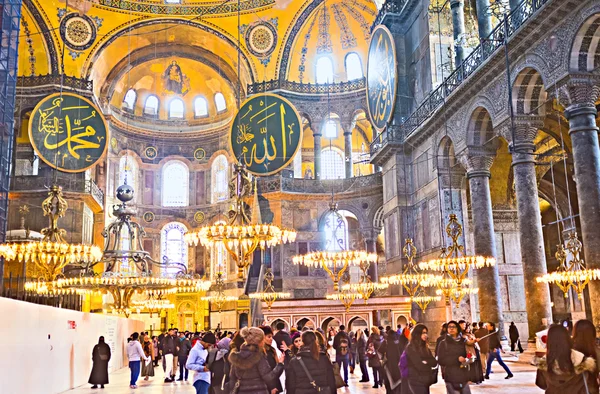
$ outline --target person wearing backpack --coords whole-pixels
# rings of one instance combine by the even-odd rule
[[[286,394],[312,394],[316,393],[327,394],[334,394],[337,392],[333,368],[331,363],[326,354],[320,351],[316,333],[312,331],[305,331],[302,335],[302,346],[294,358],[292,358],[286,369]]]
[[[344,377],[344,382],[347,387],[348,385],[348,371],[350,356],[350,343],[349,338],[344,325],[339,325],[339,332],[335,336],[333,340],[333,347],[336,352],[336,363],[343,369]]]
[[[104,385],[109,383],[108,374],[108,366],[111,356],[111,352],[110,347],[106,344],[103,336],[99,336],[98,344],[94,346],[92,356],[93,366],[88,383],[92,384],[92,389],[97,389],[99,384],[102,389]]]
[[[431,385],[437,383],[437,361],[427,346],[428,338],[428,330],[426,326],[422,324],[417,324],[413,330],[410,341],[400,359],[400,371],[402,379],[402,393],[407,392],[413,394],[429,394]]]

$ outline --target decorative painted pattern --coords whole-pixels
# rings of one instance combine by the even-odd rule
[[[244,34],[247,48],[253,55],[259,58],[262,64],[266,66],[270,61],[270,56],[276,47],[277,41],[277,34],[278,18],[273,18],[266,21],[261,21],[248,25],[244,25],[240,27],[240,33]]]
[[[328,53],[332,53],[332,46],[331,37],[329,31],[330,22],[330,18],[326,4],[325,4],[322,9],[319,16],[318,42],[317,43],[317,54]]]
[[[99,0],[99,5],[102,6],[135,12],[164,15],[187,15],[191,16],[208,15],[229,14],[238,12],[238,2],[214,3],[196,4],[165,4],[147,3],[134,0]],[[275,0],[247,0],[239,2],[239,10],[242,12],[255,10],[275,4]]]
[[[317,14],[312,19],[307,32],[304,37],[304,43],[301,49],[301,55],[300,64],[298,68],[299,70],[299,80],[302,84],[304,77],[304,73],[306,70],[306,59],[308,51],[308,43],[311,37],[312,32],[317,19]]]
[[[363,32],[365,41],[370,41],[370,29],[371,25],[365,18],[357,9],[353,8],[353,5],[355,5],[358,3],[354,2],[352,6],[344,2],[340,3],[344,9],[351,15],[353,19],[359,23]]]
[[[345,15],[342,11],[339,4],[333,4],[332,7],[334,18],[341,32],[341,36],[340,38],[342,46],[344,50],[353,48],[357,46],[356,38],[349,27],[347,19]]]
[[[23,0],[23,4],[31,14],[37,26],[42,33],[46,44],[46,48],[49,53],[50,63],[51,69],[53,74],[58,74],[58,66],[59,64],[57,51],[54,45],[53,36],[55,30],[49,28],[45,21],[47,20],[46,15],[42,15],[32,0]]]
[[[35,67],[36,59],[34,55],[33,40],[31,37],[31,32],[29,28],[29,24],[25,18],[21,18],[21,22],[26,39],[25,40],[28,47],[29,57],[28,59],[30,67],[30,76],[35,76]]]

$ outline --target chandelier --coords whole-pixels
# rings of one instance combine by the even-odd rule
[[[281,299],[290,298],[291,294],[287,292],[276,292],[272,282],[274,280],[274,276],[271,270],[271,268],[267,268],[264,276],[265,286],[262,292],[258,292],[250,294],[249,297],[252,299],[258,299],[264,302],[267,306],[269,312],[272,306],[277,299]]]
[[[184,264],[170,262],[166,258],[162,263],[152,259],[149,253],[143,249],[142,242],[143,238],[146,234],[142,227],[131,218],[137,213],[133,207],[128,206],[134,195],[133,189],[125,183],[117,189],[116,195],[121,204],[113,205],[113,215],[118,218],[102,231],[102,235],[106,238],[104,251],[101,260],[95,263],[87,264],[79,277],[67,278],[55,280],[50,287],[58,289],[60,293],[83,294],[111,294],[113,301],[109,308],[115,313],[121,313],[128,317],[134,308],[132,302],[132,297],[137,294],[149,298],[180,292],[199,292],[208,290],[211,282],[200,279],[197,275],[189,274]],[[100,263],[104,263],[104,271],[101,275],[94,271],[94,267]],[[39,283],[34,289],[39,292],[45,291],[45,283]],[[153,268],[161,271],[160,275],[155,275]]]
[[[175,305],[168,300],[156,295],[152,295],[145,300],[141,300],[133,301],[134,307],[139,314],[142,310],[147,310],[151,318],[154,313],[159,313],[163,310],[170,309],[174,309]]]
[[[446,234],[452,239],[452,244],[446,248],[443,248],[440,257],[426,262],[419,263],[420,270],[429,270],[441,272],[443,276],[443,281],[438,284],[439,289],[446,297],[446,303],[452,298],[458,304],[466,294],[475,294],[478,290],[469,287],[471,283],[467,277],[469,272],[472,268],[479,269],[486,267],[491,267],[495,265],[495,258],[483,256],[472,256],[466,255],[463,245],[459,244],[458,239],[462,235],[463,230],[455,214],[450,214],[449,222],[446,228]]]
[[[237,301],[239,297],[233,296],[229,296],[225,294],[224,289],[225,286],[222,272],[217,272],[214,287],[214,294],[208,295],[201,298],[203,301],[207,301],[216,306],[220,313],[223,307],[226,302]]]
[[[564,294],[564,298],[568,298],[569,289],[573,288],[579,299],[583,299],[583,292],[590,280],[596,280],[600,279],[600,269],[587,269],[583,260],[580,255],[582,244],[579,240],[575,231],[570,231],[566,243],[566,249],[561,245],[557,245],[557,249],[555,256],[559,262],[559,266],[557,270],[535,279],[539,283],[556,284]]]
[[[223,245],[238,267],[238,279],[244,279],[246,268],[252,263],[253,255],[257,248],[263,249],[282,244],[295,242],[296,234],[294,230],[283,229],[274,225],[260,223],[260,219],[256,181],[254,184],[253,223],[248,216],[245,207],[244,198],[249,196],[252,190],[252,179],[242,164],[235,164],[234,169],[236,188],[234,207],[230,212],[230,220],[228,224],[216,224],[203,227],[194,232],[189,232],[185,235],[185,239],[188,244],[196,246],[200,243],[203,247],[214,248]]]
[[[330,277],[333,281],[334,292],[339,290],[339,282],[349,266],[365,266],[368,268],[369,265],[378,261],[378,257],[376,253],[371,253],[361,250],[339,250],[337,251],[316,251],[303,255],[298,255],[293,257],[292,261],[294,265],[303,265],[314,268],[322,268]],[[337,203],[331,202],[330,207],[329,214],[333,216],[335,219],[331,226],[332,232],[331,237],[332,241],[337,239],[336,233],[337,223],[343,222],[343,218],[338,211],[338,207]]]
[[[441,296],[428,296],[425,292],[424,288],[437,286],[442,279],[442,275],[438,274],[431,274],[420,271],[417,265],[414,261],[417,255],[417,250],[411,238],[406,238],[403,253],[407,259],[407,263],[402,273],[394,275],[390,275],[382,278],[382,283],[398,285],[402,285],[408,295],[415,304],[424,312],[432,301],[441,301]]]
[[[383,290],[388,288],[390,284],[386,283],[373,282],[368,272],[370,265],[370,260],[365,258],[359,265],[361,272],[359,283],[351,284],[345,284],[342,286],[342,290],[347,292],[351,291],[360,294],[366,305],[368,300],[376,290]]]
[[[39,274],[38,282],[51,282],[63,275],[63,269],[68,265],[77,265],[94,263],[100,260],[102,256],[102,252],[100,248],[94,245],[76,244],[67,243],[65,239],[66,231],[58,227],[58,220],[65,215],[68,205],[62,194],[62,187],[54,185],[49,188],[48,196],[42,203],[43,214],[49,218],[49,227],[42,229],[41,232],[43,239],[33,240],[27,237],[17,242],[0,244],[0,256],[9,261],[16,261],[23,264],[34,263]],[[49,287],[46,294],[52,294],[52,287]],[[25,287],[31,287],[33,283],[28,282]],[[25,211],[20,213],[26,214],[29,210],[25,206]]]

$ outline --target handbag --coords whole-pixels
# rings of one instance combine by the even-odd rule
[[[323,387],[317,386],[316,383],[309,372],[301,357],[297,357],[297,359],[303,369],[309,380],[311,385],[312,385],[316,392],[320,393],[321,392],[326,393],[330,393],[331,389],[327,386]]]

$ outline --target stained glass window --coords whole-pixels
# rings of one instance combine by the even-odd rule
[[[186,164],[177,160],[171,160],[163,167],[162,176],[162,205],[165,207],[180,207],[189,205],[189,170]]]
[[[171,222],[164,226],[161,231],[161,262],[167,260],[171,264],[181,264],[187,268],[188,264],[188,246],[184,239],[184,235],[187,231],[187,227],[183,224],[178,222]],[[163,273],[175,274],[183,268],[175,266],[164,269]]]
[[[229,199],[229,165],[226,156],[222,155],[218,155],[214,160],[211,167],[212,198],[212,203],[215,203]]]
[[[338,212],[328,212],[325,217],[322,228],[325,238],[325,249],[328,251],[337,251],[348,250],[348,224],[346,218]]]

